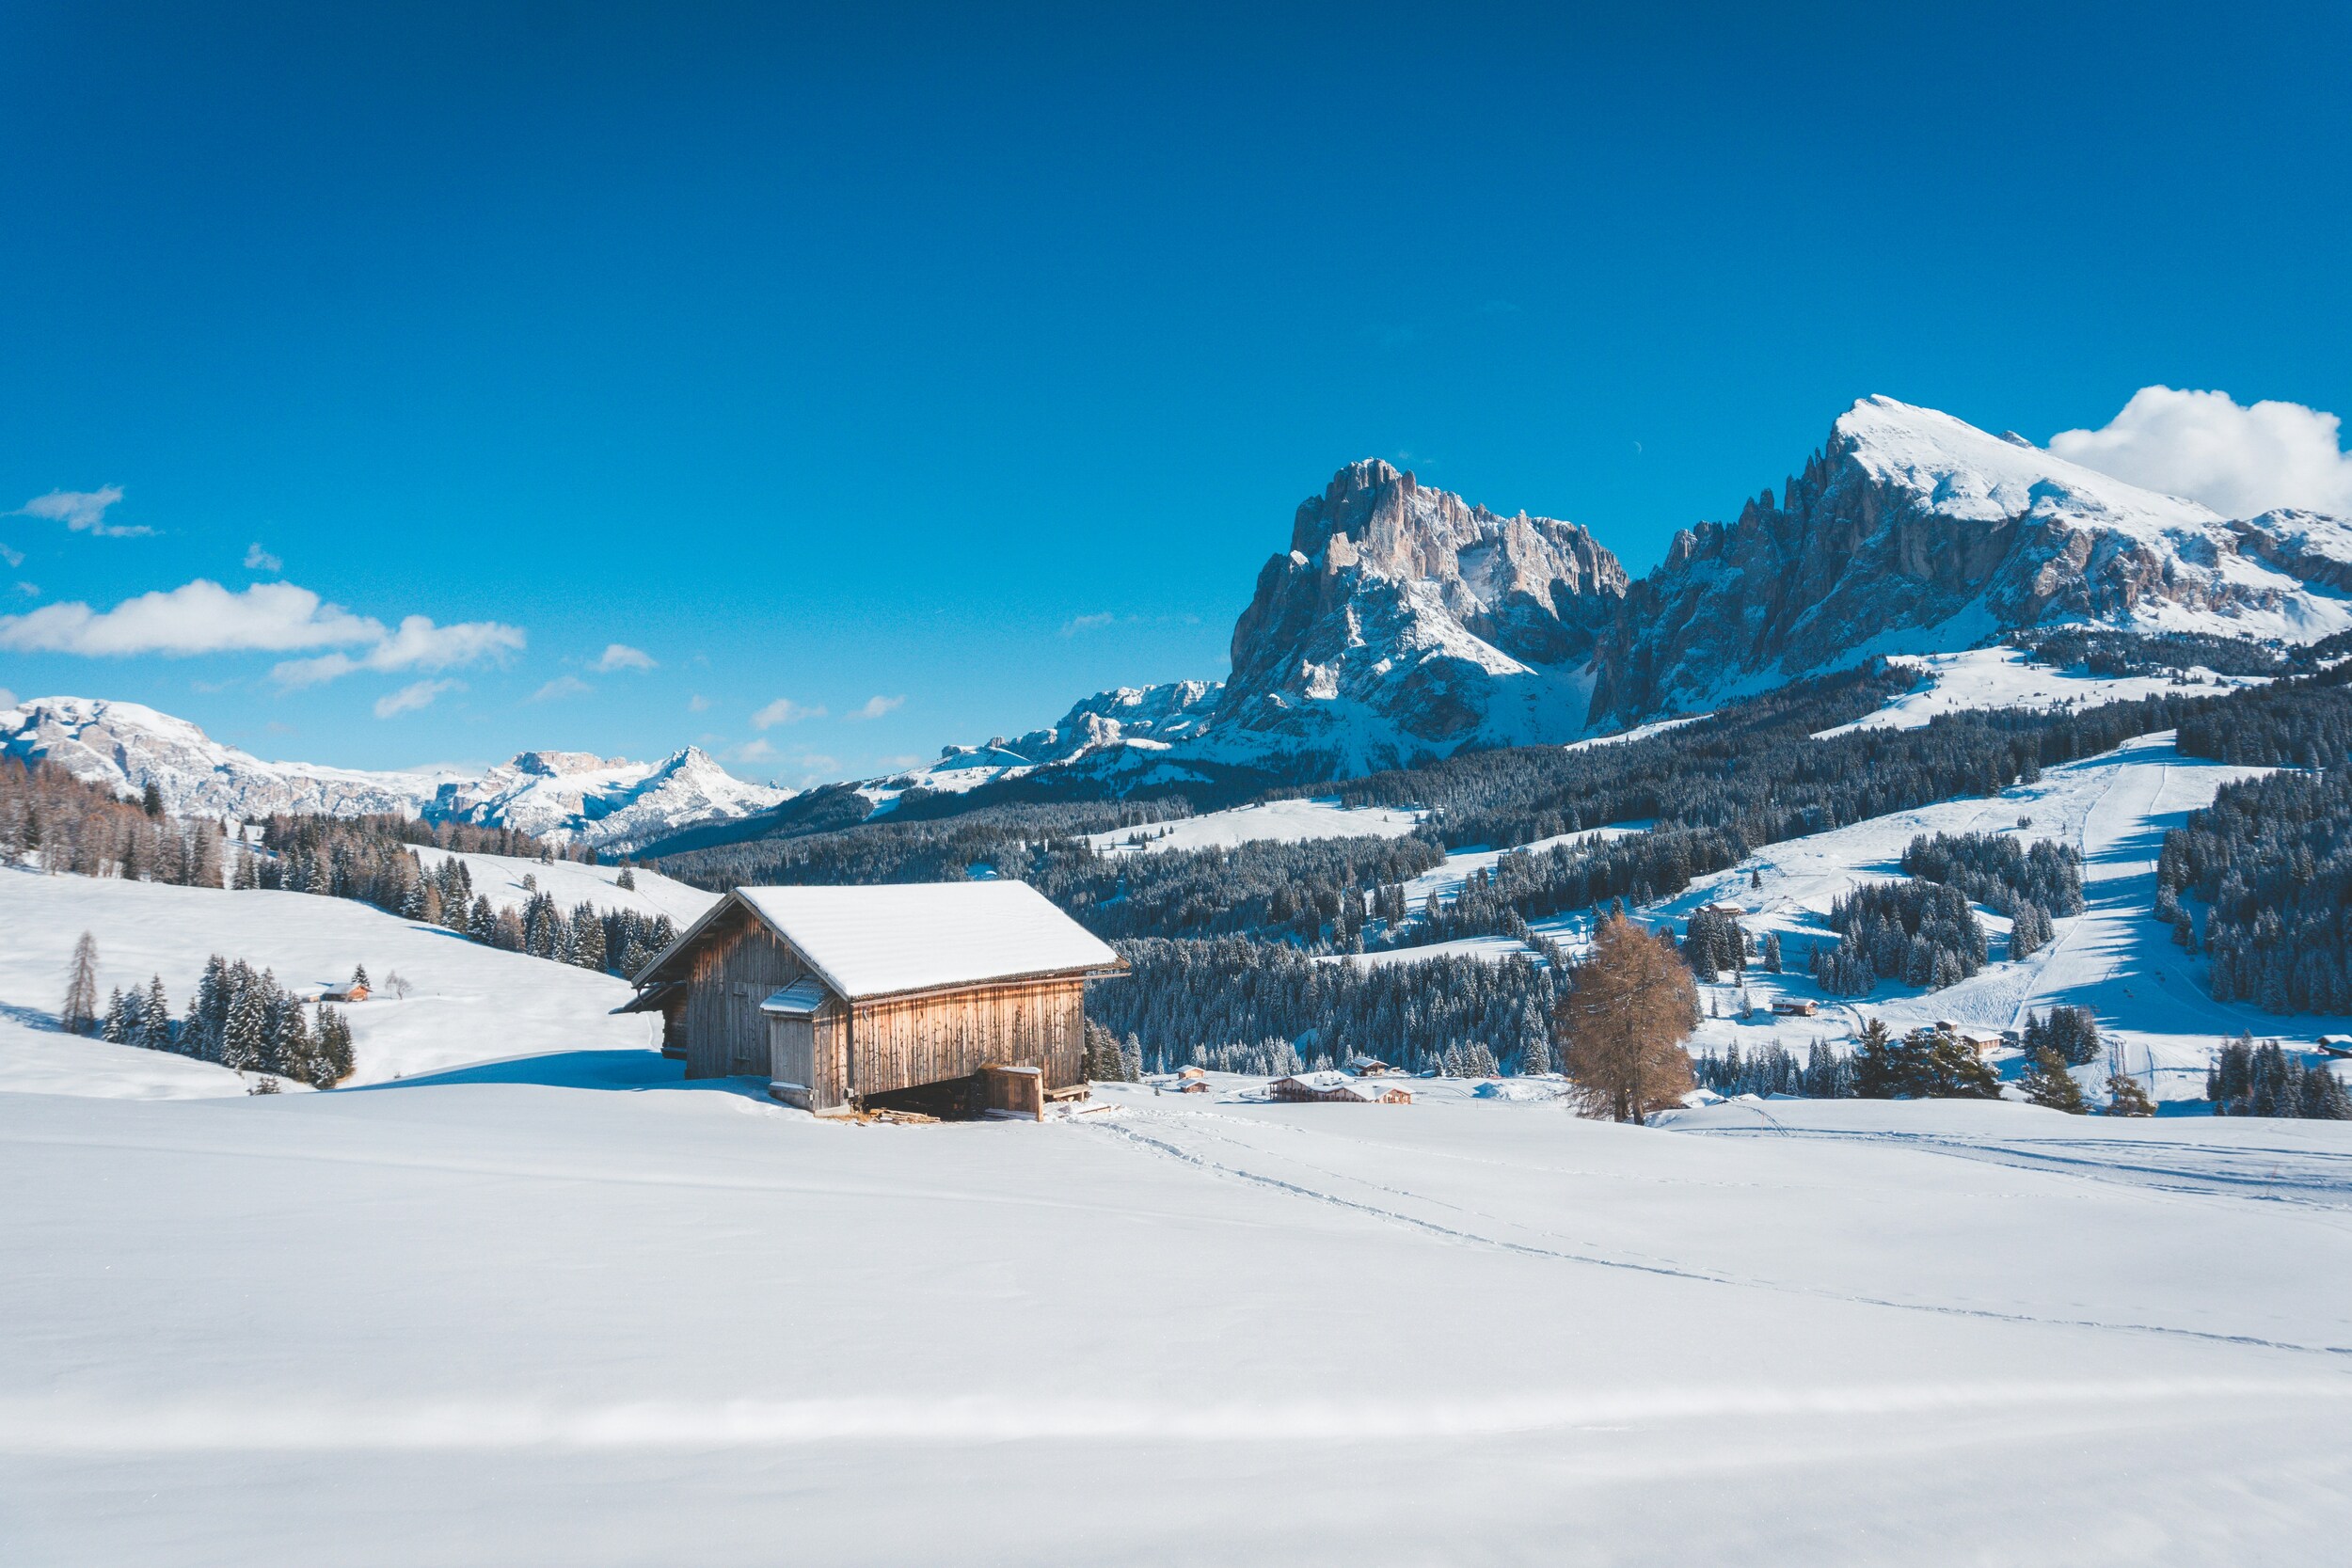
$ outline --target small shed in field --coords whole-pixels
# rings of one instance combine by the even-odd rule
[[[688,1077],[765,1075],[775,1097],[821,1113],[849,1111],[871,1097],[966,1078],[989,1065],[1036,1067],[1046,1093],[1085,1082],[1083,987],[1088,979],[1125,973],[1125,964],[1112,950],[1025,883],[1000,880],[871,886],[739,888],[724,896],[636,976],[635,1010],[662,1010],[673,1053],[684,1056]]]

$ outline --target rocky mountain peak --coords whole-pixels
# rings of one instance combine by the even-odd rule
[[[1582,705],[1582,665],[1627,587],[1627,577],[1616,558],[1576,524],[1525,514],[1499,515],[1374,458],[1347,465],[1295,510],[1290,551],[1268,560],[1232,636],[1232,671],[1216,715],[1220,732],[1254,732],[1373,766],[1482,739],[1525,738]]]

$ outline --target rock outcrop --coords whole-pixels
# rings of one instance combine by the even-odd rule
[[[1393,765],[1470,743],[1532,740],[1581,728],[1593,649],[1621,605],[1628,579],[1618,560],[1578,525],[1550,518],[1497,515],[1375,459],[1349,465],[1296,510],[1290,550],[1268,561],[1233,631],[1229,676],[1209,741],[1223,752],[1273,748],[1319,753],[1350,769]]]

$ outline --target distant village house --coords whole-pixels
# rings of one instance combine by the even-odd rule
[[[1276,1100],[1297,1102],[1320,1102],[1409,1104],[1413,1099],[1409,1090],[1398,1084],[1374,1082],[1343,1072],[1329,1069],[1283,1077],[1269,1085],[1269,1094]]]

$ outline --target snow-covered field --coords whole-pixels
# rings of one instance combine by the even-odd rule
[[[344,1008],[354,1033],[355,1082],[370,1083],[525,1053],[642,1045],[656,1037],[647,1015],[610,1016],[632,992],[613,977],[484,946],[433,926],[405,921],[352,901],[296,893],[215,890],[0,869],[0,918],[11,934],[0,946],[0,1088],[138,1096],[243,1091],[235,1074],[216,1066],[55,1033],[73,945],[82,931],[91,932],[99,953],[99,996],[162,975],[175,1016],[183,1016],[207,958],[215,953],[272,970],[282,984],[298,990],[342,982],[362,963],[380,989],[372,999]],[[389,993],[395,974],[410,988],[405,1000]]]
[[[1267,841],[1292,843],[1319,839],[1367,836],[1394,838],[1408,835],[1420,822],[1420,812],[1382,808],[1348,808],[1330,799],[1295,799],[1227,809],[1144,828],[1117,830],[1089,836],[1096,849],[1117,853],[1234,847],[1243,843]],[[1140,835],[1141,845],[1129,842]]]
[[[641,866],[633,870],[634,890],[623,890],[614,885],[622,871],[618,865],[591,865],[566,861],[541,863],[535,859],[470,853],[459,854],[421,846],[416,852],[428,870],[449,857],[464,861],[476,894],[488,897],[495,908],[520,908],[531,895],[523,879],[533,878],[536,889],[547,893],[567,912],[581,901],[602,911],[632,910],[647,915],[668,915],[681,930],[707,911],[719,896]]]
[[[829,1126],[633,1052],[571,1055],[330,1095],[146,1103],[0,1093],[0,1557],[18,1564],[1155,1563],[2333,1563],[2352,1521],[2352,1129],[2312,1123],[2093,1123],[2014,1106],[1828,1105],[1775,1130],[1731,1105],[1646,1131],[1580,1122],[1558,1108],[1429,1094],[1412,1107],[1239,1105],[1105,1089],[1119,1110],[1072,1123]]]
[[[2079,673],[2031,661],[2021,649],[1998,646],[1958,653],[1898,657],[1889,662],[1918,668],[1931,684],[1899,697],[1863,719],[1819,733],[1821,739],[1858,730],[1921,728],[1937,716],[1971,709],[2083,706],[2157,696],[2216,696],[2242,687],[2266,684],[2263,677],[2224,676],[2201,669],[2169,675],[2104,677]]]
[[[612,978],[487,948],[343,900],[3,872],[0,887],[0,1562],[88,1564],[1152,1563],[2334,1563],[2352,1513],[2352,1125],[2248,1120],[2074,1118],[2015,1103],[1728,1101],[1630,1130],[1457,1080],[1411,1080],[1412,1106],[1271,1104],[1259,1079],[1218,1076],[1205,1097],[1104,1086],[1109,1111],[1063,1122],[845,1127],[772,1105],[747,1081],[684,1083]],[[2160,832],[2243,770],[2182,758],[2158,736],[2013,789],[1773,847],[1650,914],[1725,900],[1800,944],[1855,878],[1886,875],[1914,832],[1975,828],[2058,837],[2085,850],[2090,907],[2042,953],[1948,990],[1782,1025],[1790,1045],[1866,1012],[2005,1026],[2026,1006],[2085,999],[2181,1093],[2219,1034],[2285,1022],[2210,1002],[2147,909]],[[399,971],[412,997],[351,1006],[364,1087],[250,1099],[226,1070],[54,1032],[71,945],[85,928],[99,943],[102,990],[162,974],[179,1007],[209,952],[251,958],[295,985]],[[1721,1020],[1706,1037],[1759,1044],[1772,1028]]]

